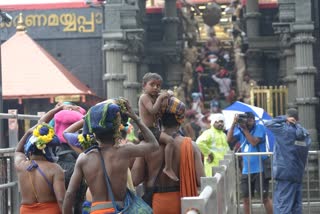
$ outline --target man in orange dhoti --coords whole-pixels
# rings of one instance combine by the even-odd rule
[[[91,214],[103,214],[115,212],[114,210],[123,211],[123,201],[128,201],[130,193],[127,189],[128,170],[131,158],[141,157],[158,149],[159,145],[156,139],[152,133],[142,121],[134,112],[128,102],[124,101],[123,106],[112,101],[108,100],[90,108],[85,118],[82,134],[87,137],[87,135],[93,134],[99,145],[91,147],[84,152],[80,154],[76,162],[75,168],[71,178],[63,204],[63,213],[67,214],[72,213],[73,202],[80,183],[84,177],[90,190],[92,197]],[[119,145],[121,138],[120,128],[121,120],[121,114],[128,115],[137,125],[145,139],[138,144],[125,144]],[[151,213],[144,210],[151,210],[150,207],[140,206],[140,209],[143,208],[144,213]],[[114,200],[117,201],[115,206],[110,202]]]
[[[132,174],[134,185],[137,185],[144,181],[145,191],[148,195],[149,190],[153,191],[152,202],[152,206],[154,214],[176,214],[181,212],[181,205],[180,198],[187,196],[194,196],[198,195],[197,188],[200,184],[200,177],[205,176],[203,165],[201,159],[201,154],[196,144],[189,138],[184,137],[179,134],[179,130],[180,124],[177,120],[177,113],[165,112],[162,117],[163,131],[174,138],[174,153],[172,161],[173,170],[179,178],[179,181],[174,181],[162,172],[162,169],[164,165],[164,155],[165,145],[161,145],[159,150],[145,156],[141,158],[137,158],[132,169]],[[180,111],[180,114],[185,113]],[[181,115],[178,115],[180,119]]]
[[[21,200],[20,214],[29,214],[33,213],[42,214],[57,214],[61,213],[62,204],[65,194],[64,173],[62,169],[58,164],[54,163],[55,159],[52,152],[53,147],[59,145],[58,137],[55,134],[53,127],[47,124],[52,118],[52,114],[71,107],[67,105],[62,105],[56,107],[45,114],[40,120],[38,124],[27,131],[18,143],[15,154],[15,168],[17,173],[19,186],[20,186]]]

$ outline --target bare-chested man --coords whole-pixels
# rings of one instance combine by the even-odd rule
[[[41,118],[36,126],[27,131],[18,143],[15,154],[15,168],[17,172],[22,200],[21,201],[20,213],[23,214],[35,213],[42,214],[57,214],[61,213],[63,200],[65,195],[64,173],[62,169],[58,164],[54,163],[54,158],[51,147],[59,145],[58,137],[56,136],[52,127],[46,123],[52,119],[54,113],[71,107],[67,105],[62,105],[56,107],[48,112]]]
[[[115,146],[115,130],[119,130],[121,118],[120,115],[120,107],[112,103],[101,103],[91,108],[88,112],[86,118],[86,124],[95,136],[104,159],[108,176],[110,179],[112,190],[116,201],[120,201],[117,205],[121,205],[126,196],[127,190],[127,171],[130,163],[130,159],[134,157],[143,156],[158,149],[159,145],[152,133],[141,120],[133,111],[130,106],[126,101],[127,114],[139,127],[145,140],[136,145],[132,144],[127,144]],[[100,157],[99,150],[94,149],[86,153],[81,153],[77,160],[73,175],[72,175],[63,205],[63,213],[67,214],[71,213],[73,200],[82,178],[84,177],[91,192],[92,196],[91,214],[106,213],[114,213],[115,211],[108,194],[104,174]],[[83,131],[86,132],[85,126]]]
[[[197,188],[200,184],[200,177],[205,177],[200,151],[195,143],[190,138],[184,137],[179,134],[179,129],[180,125],[175,114],[165,113],[162,118],[162,122],[164,130],[163,131],[174,138],[174,151],[172,163],[173,171],[180,177],[180,182],[174,181],[166,176],[161,170],[164,167],[165,145],[161,145],[159,150],[136,159],[132,171],[134,185],[137,185],[144,181],[145,189],[145,194],[148,195],[150,190],[153,191],[153,196],[151,193],[152,203],[154,214],[175,214],[180,213],[180,207],[181,205],[180,198],[186,196],[197,196]],[[189,185],[186,185],[187,180],[190,181]],[[194,185],[190,185],[191,182]],[[147,200],[149,198],[143,198]]]

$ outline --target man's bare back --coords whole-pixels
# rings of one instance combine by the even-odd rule
[[[22,199],[21,204],[28,204],[49,202],[53,202],[57,201],[55,194],[49,186],[43,176],[39,173],[37,169],[34,169],[30,172],[26,170],[29,165],[30,167],[31,161],[27,160],[19,162],[21,163],[17,165],[16,164],[16,168],[20,185]],[[62,168],[58,165],[47,161],[37,160],[35,161],[46,176],[49,181],[53,184],[53,186],[57,188],[57,183],[62,182],[64,185],[64,174]],[[32,180],[38,199],[36,198],[31,181]],[[31,177],[30,181],[29,172]],[[58,193],[61,191],[57,191],[57,195]]]
[[[88,184],[92,195],[92,202],[99,201],[112,200],[106,197],[106,181],[103,173],[103,169],[102,164],[100,159],[100,155],[97,149],[95,149],[86,154],[80,154],[78,162],[76,167],[81,167],[84,177]],[[111,147],[102,150],[101,152],[103,155],[105,164],[112,186],[112,190],[116,200],[121,201],[124,199],[126,193],[127,175],[127,171],[130,163],[129,159],[124,158],[121,154],[121,148],[117,147],[109,146]]]
[[[151,179],[156,177],[161,167],[164,160],[164,153],[165,145],[161,145],[159,150],[145,156],[145,160],[147,167],[147,169],[149,173],[147,177],[148,179],[145,181],[148,187],[151,187],[153,183],[153,179]],[[180,163],[181,149],[181,145],[184,141],[184,137],[180,135],[176,137],[175,136],[173,146],[174,144],[174,151],[173,155],[172,166],[173,170],[180,179]],[[200,158],[201,156],[200,152],[195,143],[196,142],[192,142],[193,147],[193,151],[195,158],[196,173],[200,176],[196,176],[198,177],[205,176],[201,169],[202,167],[203,169],[202,163],[199,163]],[[169,178],[166,174],[162,173],[160,175],[158,184],[155,185],[158,186],[175,186],[179,185],[179,182],[177,182]],[[199,171],[197,173],[197,169],[198,167]],[[200,184],[200,179],[198,184],[199,186]],[[140,166],[136,166],[134,167],[138,167]]]
[[[120,111],[116,104],[111,104],[101,103],[90,108],[89,112],[94,112],[95,116],[100,113],[102,119],[109,117],[114,116],[117,123],[113,123],[113,127],[109,127],[109,129],[101,128],[100,124],[93,130],[99,147],[93,149],[86,154],[82,154],[78,157],[72,177],[68,187],[63,206],[63,213],[70,213],[72,209],[72,203],[82,178],[84,177],[88,185],[92,195],[92,202],[110,201],[111,200],[108,195],[108,191],[110,191],[107,186],[100,155],[98,149],[99,148],[102,154],[112,188],[112,192],[116,200],[123,201],[125,198],[127,187],[127,176],[128,168],[130,164],[131,158],[143,156],[160,148],[157,141],[151,132],[142,121],[134,112],[128,102],[126,102],[127,113],[125,112],[139,127],[145,140],[136,145],[134,144],[130,144],[116,145],[114,135],[115,134],[114,130],[118,130],[121,118],[119,113]],[[109,116],[109,108],[113,109]],[[109,105],[106,107],[101,108],[102,105]],[[89,125],[92,126],[92,119]],[[94,124],[98,124],[96,121]]]

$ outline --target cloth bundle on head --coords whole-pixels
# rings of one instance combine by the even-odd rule
[[[32,154],[38,151],[38,150],[43,152],[42,153],[46,158],[49,161],[54,162],[55,158],[52,152],[52,147],[57,147],[60,143],[58,138],[55,134],[53,127],[45,123],[41,124],[37,125],[35,129],[33,131],[32,135],[29,136],[25,145],[24,146],[24,151],[27,157],[29,158],[30,153]]]
[[[83,128],[83,134],[89,134],[94,133],[99,134],[114,131],[114,132],[119,131],[120,124],[120,120],[117,118],[120,117],[120,107],[112,102],[108,101],[105,102],[101,103],[100,103],[90,108],[84,119],[85,119],[85,122]]]
[[[193,92],[191,95],[191,96],[193,100],[194,101],[198,101],[202,98],[202,94],[197,92]]]
[[[54,127],[56,134],[58,137],[61,143],[65,143],[65,141],[63,137],[63,134],[64,130],[74,123],[81,120],[83,117],[85,113],[85,111],[83,108],[83,114],[78,111],[72,110],[62,110],[55,114],[54,117],[55,124]]]
[[[127,126],[128,124],[127,125],[129,118],[125,113],[126,111],[127,113],[127,109],[125,104],[126,100],[124,98],[120,97],[121,98],[114,98],[106,100],[97,104],[98,106],[98,104],[107,103],[112,103],[118,105],[120,108],[121,122],[123,126]]]
[[[174,114],[176,119],[178,123],[182,124],[184,120],[185,112],[185,104],[181,101],[175,97],[170,97],[168,100],[168,104],[166,105],[164,109],[162,109],[162,113],[170,113]]]
[[[87,134],[69,133],[64,133],[64,137],[68,142],[69,143],[73,146],[74,146],[83,150],[87,149],[93,145],[94,145],[95,141],[95,139],[93,135],[91,134]]]
[[[217,114],[211,114],[209,120],[210,118],[211,124],[212,126],[216,121],[220,121],[221,120],[225,121],[225,119],[224,115],[220,113],[215,113]]]

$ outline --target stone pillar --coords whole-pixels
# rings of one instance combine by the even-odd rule
[[[175,44],[178,38],[178,26],[179,20],[177,14],[176,1],[174,0],[165,0],[164,16],[162,20],[164,24],[164,41],[168,42],[169,43]]]
[[[115,98],[123,95],[123,83],[125,76],[123,73],[122,56],[124,51],[126,51],[127,47],[124,40],[124,34],[121,28],[122,17],[121,14],[121,8],[124,3],[120,0],[115,0],[113,1],[107,1],[103,8],[104,10],[104,19],[103,38],[104,44],[102,48],[104,52],[105,59],[105,72],[103,76],[103,80],[105,81],[106,90],[105,94],[107,99],[111,98]]]
[[[106,42],[103,48],[105,52],[106,62],[106,72],[103,77],[104,78],[102,79],[106,81],[107,95],[107,99],[111,98],[124,97],[123,82],[126,77],[123,73],[123,66],[122,57],[124,52],[127,48],[127,45],[120,41],[114,40],[106,40]]]
[[[123,72],[126,77],[127,77],[123,84],[124,88],[124,97],[127,98],[131,105],[131,106],[134,110],[138,110],[138,91],[140,88],[140,84],[137,79],[138,74],[137,73],[137,63],[139,62],[139,58],[136,56],[132,54],[126,54],[122,56],[123,64]]]
[[[312,140],[313,144],[313,148],[317,148],[319,146],[315,143],[317,142],[316,119],[316,107],[318,103],[318,98],[315,97],[315,81],[316,69],[313,62],[313,43],[316,41],[312,34],[314,30],[314,26],[312,21],[311,6],[311,0],[299,1],[301,0],[295,0],[296,6],[295,4],[296,13],[295,18],[295,22],[292,27],[292,30],[295,35],[293,42],[295,49],[296,54],[295,61],[295,73],[297,76],[297,92],[296,103],[298,107],[299,113],[299,118],[302,125],[308,129],[311,135]]]
[[[259,49],[249,48],[246,54],[246,63],[247,61],[246,68],[247,66],[246,71],[250,74],[251,78],[255,80],[259,83],[264,82],[263,73],[262,60],[263,52]]]
[[[288,100],[287,107],[290,108],[295,108],[297,107],[295,101],[295,100],[297,93],[297,78],[294,71],[295,63],[295,55],[294,51],[292,47],[290,47],[286,49],[285,48],[284,52],[286,67],[286,75],[284,79],[284,81],[288,89]]]
[[[179,19],[177,15],[176,0],[165,0],[164,16],[162,20],[164,24],[164,39],[163,43],[166,48],[164,55],[164,60],[167,65],[167,69],[165,79],[166,86],[171,87],[175,85],[179,85],[182,79],[182,67],[180,64],[180,55],[182,51],[182,42],[179,43],[178,38],[178,29]]]
[[[280,47],[285,65],[285,73],[283,80],[286,85],[288,89],[288,106],[286,106],[290,108],[292,107],[296,107],[295,100],[297,92],[296,87],[297,89],[296,80],[296,76],[294,72],[295,56],[294,48],[292,44],[291,26],[295,19],[295,5],[294,0],[278,0],[279,8],[279,23],[274,23],[273,25],[275,32],[279,34],[280,38]],[[279,75],[280,79],[283,76]]]
[[[111,1],[106,1],[104,8],[105,19],[104,20],[105,28],[104,26],[103,37],[105,42],[103,48],[105,52],[106,67],[106,71],[103,78],[106,82],[107,94],[107,98],[114,98],[123,96],[129,100],[133,108],[137,110],[137,89],[138,85],[137,80],[137,66],[138,58],[137,54],[142,50],[142,42],[141,42],[144,30],[141,29],[144,5],[145,5],[142,1],[128,0],[113,0]],[[139,14],[141,9],[142,15]]]
[[[246,69],[252,78],[259,82],[263,81],[263,69],[261,59],[263,53],[259,49],[252,46],[252,42],[249,41],[260,36],[259,27],[259,20],[261,15],[259,11],[259,4],[258,0],[247,0],[245,17],[246,23],[246,31],[249,43],[249,48],[246,54],[247,54],[246,61],[247,62]]]
[[[259,36],[259,19],[261,15],[261,14],[259,11],[259,1],[257,0],[247,0],[245,17],[246,21],[246,30],[248,38],[252,37],[256,37]]]

